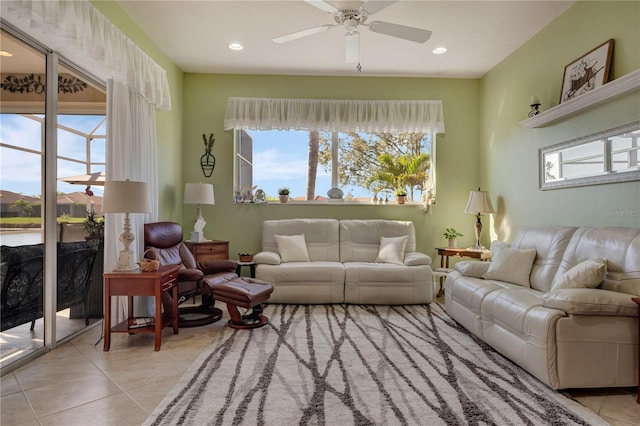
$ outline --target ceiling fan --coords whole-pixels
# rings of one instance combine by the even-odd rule
[[[426,42],[431,37],[431,31],[403,25],[380,21],[372,21],[366,24],[367,18],[398,1],[385,1],[371,0],[358,7],[348,7],[339,9],[326,1],[320,0],[303,0],[307,3],[323,11],[333,14],[336,24],[326,24],[272,39],[276,43],[281,44],[326,31],[338,26],[343,26],[345,30],[345,56],[346,62],[351,63],[359,62],[359,44],[360,26],[368,27],[370,31],[420,43]]]

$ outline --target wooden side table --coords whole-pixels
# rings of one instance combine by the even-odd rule
[[[250,276],[251,278],[255,278],[256,272],[256,263],[252,261],[248,262],[244,262],[238,261],[237,263],[236,270],[236,274],[241,277],[241,272],[243,267],[248,266],[250,269]]]
[[[450,248],[437,248],[438,254],[440,257],[440,267],[434,269],[440,281],[440,288],[436,297],[441,297],[443,290],[443,283],[448,273],[452,271],[450,267],[449,260],[450,257],[457,257],[477,259],[481,261],[486,261],[491,258],[491,254],[489,250],[476,250],[464,248]]]
[[[168,265],[160,267],[158,272],[108,272],[103,274],[104,282],[104,351],[108,351],[110,347],[110,332],[125,332],[130,334],[155,332],[155,351],[160,351],[162,329],[170,324],[173,324],[173,334],[178,334],[178,303],[177,281],[180,265]],[[139,327],[129,327],[136,318],[133,314],[133,296],[155,296],[155,323]],[[128,314],[126,319],[111,328],[111,296],[124,296],[128,296]],[[172,291],[173,306],[170,314],[162,315],[162,295],[168,291]]]
[[[638,357],[639,365],[638,382],[638,386],[639,386],[638,390],[637,403],[640,404],[640,298],[632,298],[632,299],[638,306],[638,330],[639,342]]]
[[[229,242],[220,240],[210,240],[212,241],[196,242],[185,241],[186,246],[190,249],[196,260],[196,263],[219,260],[229,260]]]

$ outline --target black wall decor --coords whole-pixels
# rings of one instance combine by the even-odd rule
[[[205,147],[205,154],[201,157],[200,161],[202,170],[205,177],[211,177],[213,170],[215,166],[216,159],[211,153],[212,148],[215,141],[214,135],[212,132],[207,139],[206,134],[203,134],[203,138]]]
[[[4,79],[0,84],[1,88],[12,93],[32,93],[40,94],[44,93],[46,86],[42,81],[43,76],[39,75],[30,74],[21,76],[15,75],[6,75]],[[58,75],[58,91],[61,93],[74,93],[83,91],[88,87],[87,83],[73,76]]]

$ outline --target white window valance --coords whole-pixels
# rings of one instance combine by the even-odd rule
[[[408,132],[421,133],[432,132],[441,133],[445,132],[442,100],[340,100],[245,98],[233,97],[228,99],[227,108],[224,124],[225,130],[245,128],[255,130],[307,130],[355,132]]]
[[[157,110],[171,110],[171,100],[166,71],[148,56],[92,5],[87,0],[57,1],[12,0],[0,2],[2,18],[14,26],[104,81],[111,79],[124,84],[132,91],[141,94],[146,101],[155,105]]]

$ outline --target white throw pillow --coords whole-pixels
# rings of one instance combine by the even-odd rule
[[[593,288],[598,286],[604,279],[606,272],[606,261],[602,259],[590,259],[579,263],[562,274],[553,284],[550,291],[561,289],[570,288]]]
[[[278,250],[283,262],[310,262],[304,234],[299,235],[275,235]]]
[[[507,247],[503,247],[495,251],[495,258],[493,258],[486,273],[482,274],[482,278],[498,280],[526,287],[530,287],[530,282],[529,278],[536,255],[536,249],[519,249]]]
[[[399,237],[380,237],[379,253],[375,261],[377,263],[384,263],[403,264],[406,245],[408,241],[409,236],[403,236]]]

